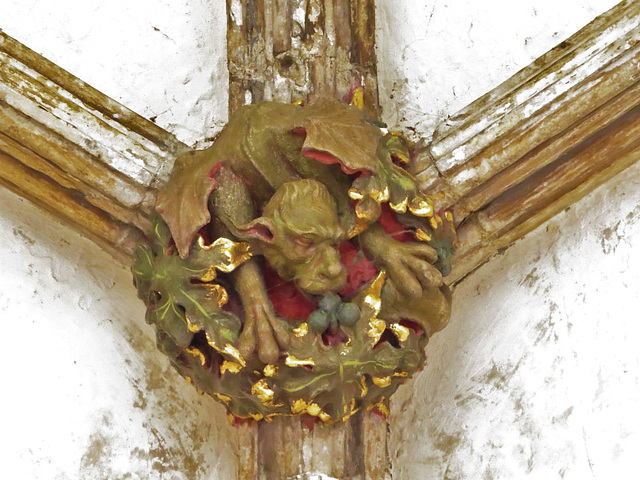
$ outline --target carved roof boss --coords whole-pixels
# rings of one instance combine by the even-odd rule
[[[322,97],[303,106],[268,102],[240,107],[209,149],[188,152],[177,159],[171,178],[159,193],[152,229],[146,242],[138,245],[132,270],[139,295],[147,306],[146,320],[157,328],[157,344],[180,373],[196,387],[222,401],[236,418],[269,419],[277,415],[309,415],[326,424],[345,419],[360,409],[376,408],[386,414],[389,395],[424,364],[424,348],[430,336],[444,327],[449,319],[451,296],[441,277],[448,273],[456,237],[449,212],[434,212],[432,201],[418,190],[415,179],[405,170],[412,152],[401,136],[387,133],[384,125],[353,106]]]

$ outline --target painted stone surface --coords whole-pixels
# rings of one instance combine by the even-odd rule
[[[449,213],[435,213],[431,200],[419,192],[412,176],[402,167],[410,163],[411,149],[401,137],[384,132],[384,126],[358,109],[323,97],[305,106],[266,102],[239,109],[209,150],[190,151],[179,157],[169,182],[158,194],[157,213],[147,242],[138,246],[133,271],[138,293],[147,306],[147,322],[156,326],[158,346],[181,374],[201,390],[223,402],[235,417],[261,419],[279,415],[310,415],[327,424],[346,418],[362,408],[375,408],[386,413],[388,397],[424,364],[424,348],[430,336],[447,325],[451,296],[441,277],[448,272],[456,236]]]

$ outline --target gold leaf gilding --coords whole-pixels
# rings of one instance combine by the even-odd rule
[[[206,358],[204,354],[197,348],[193,347],[186,348],[186,352],[193,356],[198,357],[200,360],[202,366],[206,365]]]
[[[389,413],[389,409],[383,398],[383,399],[381,400],[377,403],[371,406],[377,409],[383,416],[388,417],[390,412]]]
[[[277,366],[268,364],[264,367],[263,372],[266,377],[272,377],[276,375],[278,368]]]
[[[230,344],[226,344],[224,348],[220,350],[221,352],[230,356],[238,363],[243,367],[247,365],[245,360],[240,353],[235,347]]]
[[[306,359],[299,359],[292,355],[288,355],[285,359],[285,364],[290,367],[314,366],[315,366],[315,363],[312,358]]]
[[[238,373],[243,367],[243,366],[235,362],[230,362],[232,361],[224,360],[220,367],[220,371],[221,375],[223,375],[228,371],[231,373]]]
[[[384,388],[388,387],[391,383],[391,377],[389,376],[382,377],[372,376],[372,380],[374,384],[375,385],[380,388]]]
[[[350,404],[348,405],[344,404],[343,410],[344,414],[341,421],[345,422],[353,415],[359,411],[359,410],[360,409],[355,407],[355,398],[352,398]]]
[[[384,190],[382,191],[376,190],[372,190],[369,194],[372,199],[378,203],[383,203],[388,201],[390,197],[390,192],[388,186],[385,186]]]
[[[204,283],[203,286],[210,291],[205,296],[215,298],[218,305],[221,309],[228,302],[229,296],[225,288],[218,284]]]
[[[354,237],[358,235],[365,230],[368,226],[373,220],[371,216],[370,212],[363,208],[363,203],[359,199],[355,206],[355,212],[356,216],[355,225],[348,235],[349,239]]]
[[[207,331],[205,331],[205,335],[207,342],[209,345],[210,346],[216,350],[220,350],[217,346],[215,342],[211,337],[210,333]]]
[[[231,397],[230,396],[215,392],[214,395],[215,397],[224,403],[227,404],[231,401]]]
[[[354,106],[361,110],[365,109],[364,108],[364,90],[362,87],[358,87],[353,91],[352,96],[352,98],[350,102],[350,105]]]
[[[402,342],[406,341],[409,336],[410,332],[410,330],[406,327],[398,323],[394,323],[390,325],[389,326],[390,330],[393,332],[400,342]]]
[[[389,205],[392,210],[397,213],[404,213],[407,211],[408,203],[408,197],[401,201],[402,202],[396,203],[390,202]]]
[[[196,333],[200,331],[202,329],[196,324],[192,323],[188,317],[188,316],[185,315],[185,320],[187,325],[188,331],[192,333]]]
[[[431,218],[430,219],[430,224],[433,230],[435,230],[437,229],[439,225],[443,223],[442,218],[440,217],[441,216],[437,214]]]
[[[382,269],[377,276],[368,288],[367,287],[366,294],[364,300],[364,304],[368,306],[372,309],[374,317],[378,315],[381,309],[381,292],[384,284],[386,280],[386,272]]]
[[[431,241],[432,237],[423,230],[419,228],[415,230],[415,238],[421,241],[427,242]]]
[[[307,407],[308,407],[308,403],[302,399],[296,399],[291,402],[291,412],[294,414],[300,414],[306,411]]]
[[[367,288],[363,303],[371,309],[368,326],[367,335],[373,339],[373,344],[377,344],[386,328],[386,323],[384,320],[377,318],[382,306],[381,297],[381,291],[386,279],[386,272],[382,269],[376,278],[368,288]]]
[[[307,322],[303,322],[297,327],[293,329],[293,334],[297,337],[304,337],[308,332],[309,331]]]
[[[366,396],[368,392],[368,388],[366,382],[366,377],[363,375],[361,375],[360,381],[361,393],[361,397],[365,397]]]
[[[373,339],[374,346],[380,339],[386,328],[386,321],[376,318],[374,318],[369,321],[369,328],[367,331],[367,335]]]
[[[355,200],[360,200],[365,197],[364,196],[362,193],[357,190],[353,188],[350,188],[348,191],[348,195],[350,199]]]
[[[321,407],[317,404],[315,403],[311,403],[311,404],[307,406],[306,411],[309,415],[314,416],[318,416],[322,411]]]
[[[264,404],[268,406],[272,406],[275,393],[268,385],[267,381],[265,379],[261,379],[252,386],[251,393],[259,398],[262,402]]]
[[[405,165],[407,165],[410,163],[410,159],[405,155],[401,153],[398,152],[395,156],[397,157],[399,161]]]
[[[202,236],[198,236],[198,245],[201,250],[210,251],[221,254],[224,260],[220,262],[210,265],[209,270],[201,277],[201,281],[208,282],[214,281],[217,276],[216,270],[228,273],[234,270],[252,256],[249,244],[245,242],[235,242],[227,238],[221,237],[211,244],[206,245]]]
[[[429,200],[415,196],[409,204],[409,209],[412,214],[419,217],[431,217],[433,214],[433,205]]]
[[[332,420],[331,416],[327,413],[323,411],[322,411],[318,414],[318,418],[326,425],[328,425],[330,424]]]

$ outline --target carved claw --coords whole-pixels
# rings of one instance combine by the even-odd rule
[[[236,286],[245,310],[245,321],[244,328],[240,336],[238,346],[241,353],[245,358],[251,357],[257,350],[259,359],[266,364],[272,364],[277,362],[280,352],[287,349],[289,345],[289,333],[276,316],[266,291],[260,270],[253,260],[248,260],[235,273]]]
[[[423,289],[442,286],[443,282],[441,273],[431,264],[437,260],[437,254],[435,250],[427,245],[416,243],[405,243],[395,242],[389,245],[383,261],[388,274],[402,293],[416,298],[422,294]]]
[[[289,334],[274,314],[272,306],[268,298],[260,300],[254,296],[251,301],[245,308],[246,312],[245,325],[239,340],[239,349],[243,356],[250,357],[257,349],[259,359],[266,364],[272,364],[277,362],[280,352],[287,349],[289,345]]]

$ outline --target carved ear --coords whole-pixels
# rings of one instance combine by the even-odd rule
[[[275,224],[271,219],[264,217],[260,217],[244,225],[235,227],[233,232],[240,240],[256,240],[261,242],[270,244],[274,242]]]

